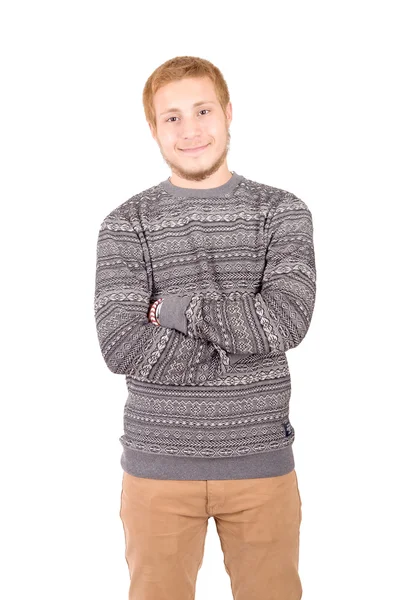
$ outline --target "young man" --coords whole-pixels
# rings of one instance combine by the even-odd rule
[[[298,571],[301,504],[292,449],[295,433],[289,419],[290,375],[285,352],[301,343],[309,327],[315,303],[316,283],[312,217],[306,203],[290,192],[248,179],[227,167],[232,109],[228,89],[221,72],[207,60],[184,56],[167,61],[150,76],[143,91],[144,114],[172,176],[117,206],[102,222],[98,239],[96,274],[95,313],[99,342],[104,359],[111,372],[125,375],[129,394],[124,409],[124,434],[121,438],[123,473],[120,516],[123,523],[130,579],[129,600],[189,600],[194,598],[198,570],[202,563],[208,519],[214,516],[235,600],[299,600],[303,592]]]

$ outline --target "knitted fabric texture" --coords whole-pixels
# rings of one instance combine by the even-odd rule
[[[124,407],[121,464],[124,470],[136,476],[163,479],[227,479],[274,476],[289,472],[294,466],[292,449],[295,433],[289,419],[291,384],[286,352],[298,346],[308,332],[315,304],[316,280],[312,215],[305,202],[290,192],[250,180],[233,172],[231,179],[222,186],[200,190],[175,186],[168,179],[134,196],[110,212],[101,223],[97,243],[94,312],[100,349],[106,365],[113,373],[125,375],[128,394]],[[148,321],[149,304],[163,297],[159,327]]]

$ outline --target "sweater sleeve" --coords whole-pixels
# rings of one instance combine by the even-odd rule
[[[197,383],[197,369],[188,369],[188,364],[194,365],[193,357],[201,356],[205,363],[199,370],[202,378],[206,370],[209,377],[216,376],[221,368],[221,357],[226,360],[222,351],[210,342],[190,339],[181,332],[151,323],[148,318],[150,304],[156,299],[151,299],[151,275],[147,269],[139,234],[129,220],[114,210],[101,223],[97,241],[94,305],[95,322],[101,353],[107,366],[113,373],[133,376],[142,380],[159,382],[162,378],[161,372],[169,372],[171,379],[174,383]]]
[[[313,241],[313,225],[311,212],[302,200],[289,193],[277,204],[270,221],[267,238],[266,261],[259,292],[236,291],[222,294],[206,292],[178,299],[171,295],[164,298],[161,308],[160,323],[177,328],[188,335],[213,342],[230,354],[230,364],[249,354],[266,354],[286,351],[297,346],[305,336],[310,324],[314,308],[316,292],[316,271]]]

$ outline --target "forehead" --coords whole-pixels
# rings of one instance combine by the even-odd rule
[[[172,108],[182,108],[182,110],[188,109],[195,103],[201,101],[217,101],[215,90],[213,83],[208,77],[202,77],[200,78],[186,78],[179,81],[174,81],[164,85],[158,90],[154,96],[154,106],[157,114]]]

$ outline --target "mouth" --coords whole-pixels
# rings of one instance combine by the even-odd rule
[[[178,149],[181,151],[189,155],[196,154],[198,154],[204,151],[209,145],[208,143],[207,145],[195,148],[182,149]]]

